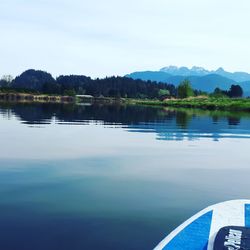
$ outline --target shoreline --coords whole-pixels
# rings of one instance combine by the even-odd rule
[[[234,98],[236,99],[228,98],[202,97],[195,97],[183,99],[168,99],[162,100],[143,99],[125,98],[103,97],[94,97],[87,99],[80,99],[76,96],[71,96],[49,95],[45,94],[23,93],[8,93],[0,92],[0,101],[3,102],[38,103],[60,103],[81,104],[87,103],[91,104],[95,103],[127,105],[142,105],[164,107],[184,108],[191,109],[211,110],[232,111],[241,111],[250,112],[250,98]]]

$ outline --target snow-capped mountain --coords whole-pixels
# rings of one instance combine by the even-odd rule
[[[230,72],[226,71],[221,67],[216,70],[212,71],[210,71],[206,69],[201,67],[193,66],[192,68],[184,67],[169,66],[161,69],[159,70],[162,72],[164,72],[172,75],[187,76],[203,76],[211,74],[216,74],[221,76],[226,77],[237,82],[239,82],[250,81],[250,74],[245,72]]]
[[[193,66],[190,70],[188,67],[184,67],[168,66],[169,67],[165,67],[159,70],[162,72],[164,72],[172,75],[189,76],[203,76],[211,73],[207,70],[201,67]]]
[[[135,79],[148,80],[159,82],[163,82],[173,84],[176,86],[185,79],[189,79],[193,87],[193,88],[209,92],[213,92],[216,87],[226,90],[228,90],[232,84],[239,84],[243,88],[245,95],[250,95],[250,74],[243,72],[233,72],[233,73],[225,71],[223,68],[219,68],[213,71],[210,71],[201,67],[194,66],[193,68],[183,67],[170,66],[162,68],[158,71],[150,71],[134,72],[125,76]]]

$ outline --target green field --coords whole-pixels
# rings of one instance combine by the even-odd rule
[[[243,111],[250,111],[250,99],[242,98],[235,99],[227,98],[215,98],[209,97],[211,98],[197,98],[177,99],[173,99],[161,101],[157,100],[129,100],[128,102],[132,104],[138,104],[164,106],[174,107],[195,108],[211,110],[222,110]]]

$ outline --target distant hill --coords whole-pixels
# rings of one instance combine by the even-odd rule
[[[160,71],[147,71],[137,72],[126,75],[128,77],[135,79],[150,80],[152,81],[163,82],[177,86],[178,86],[180,82],[186,79],[190,80],[192,87],[195,89],[208,92],[213,92],[215,88],[219,87],[224,90],[228,90],[232,84],[239,84],[243,89],[246,96],[250,95],[250,74],[243,72],[236,72],[232,73],[225,71],[221,68],[215,71],[210,71],[200,67],[193,67],[190,69],[186,67],[180,67],[170,66],[161,69]]]
[[[54,84],[55,83],[55,79],[52,76],[52,75],[46,72],[39,70],[29,69],[21,74],[21,75],[16,77],[13,82],[13,87],[15,88],[19,88],[32,89],[40,91],[46,83],[50,83]]]
[[[225,72],[223,68],[220,68],[215,71],[214,72],[214,73],[233,80],[237,82],[242,82],[249,81],[250,83],[250,75],[249,73],[241,72],[237,72],[231,73],[226,71]]]
[[[128,77],[136,80],[138,79],[146,81],[150,80],[151,81],[161,82],[165,82],[169,79],[168,78],[172,76],[172,75],[165,72],[157,71],[145,71],[141,72],[135,72],[128,75],[127,75]]]

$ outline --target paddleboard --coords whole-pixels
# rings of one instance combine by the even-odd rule
[[[173,231],[154,248],[154,250],[225,250],[233,250],[250,249],[250,200],[232,200],[212,205],[201,211],[186,221]]]

